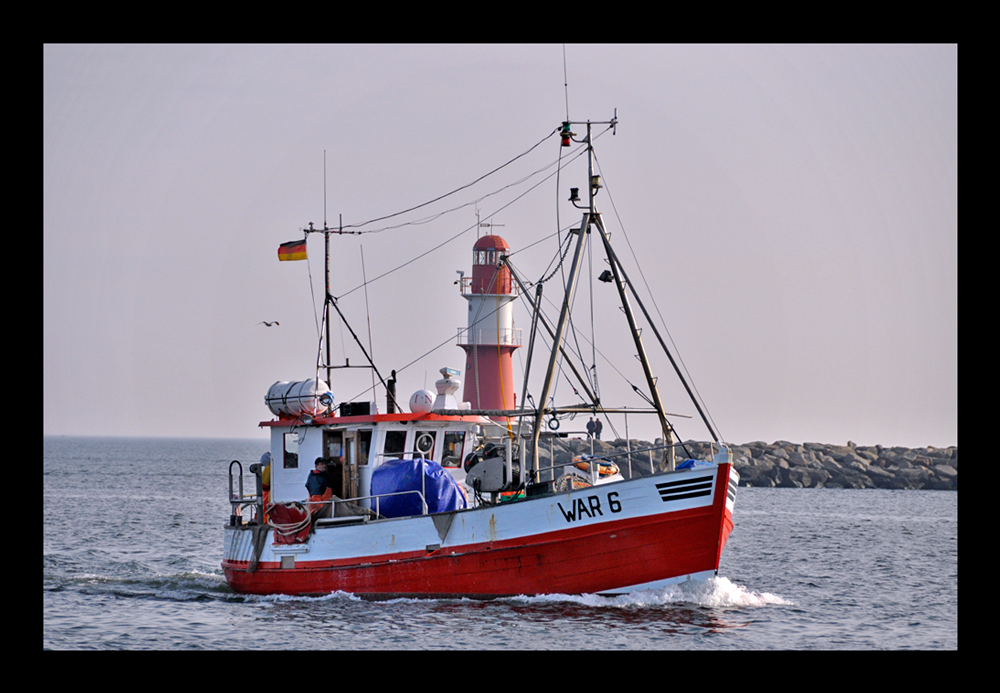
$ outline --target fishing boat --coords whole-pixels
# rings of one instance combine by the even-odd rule
[[[588,159],[589,199],[580,200],[578,187],[571,189],[571,202],[583,211],[580,226],[567,234],[563,257],[569,268],[559,286],[561,305],[556,321],[541,312],[542,280],[530,287],[511,266],[505,240],[491,233],[476,240],[472,274],[457,281],[469,306],[469,325],[459,330],[458,343],[465,353],[465,393],[459,368],[444,367],[434,389],[415,391],[404,408],[396,398],[396,371],[384,378],[354,331],[350,330],[386,394],[384,413],[374,401],[334,401],[327,320],[325,363],[317,363],[314,379],[275,382],[264,398],[273,417],[258,424],[270,432],[270,449],[258,463],[231,462],[229,469],[230,518],[224,529],[223,572],[233,591],[250,594],[320,595],[340,591],[366,598],[424,597],[435,598],[587,593],[613,595],[715,576],[731,529],[738,479],[729,448],[718,436],[635,290],[613,249],[595,199],[602,185],[594,170],[594,127],[616,128],[617,116],[605,122],[564,122],[553,131],[564,148],[576,143]],[[590,242],[604,250],[610,268],[601,279],[615,285],[646,381],[648,409],[606,407],[580,379],[590,402],[559,407],[551,396],[559,372],[577,372],[563,348],[585,248]],[[563,416],[580,414],[599,415],[647,413],[657,419],[663,437],[646,453],[658,461],[650,474],[623,474],[625,463],[609,454],[577,455],[562,464],[544,453]],[[708,459],[676,461],[682,447],[663,407],[632,302],[640,308],[717,445]],[[509,354],[525,346],[509,318],[509,308],[519,296],[532,307],[524,380],[519,393],[514,388]],[[541,388],[530,393],[527,381],[537,337],[545,332],[550,343]],[[329,239],[344,229],[331,229],[305,229],[326,236],[327,316],[331,307],[344,317],[329,291]],[[305,250],[303,241],[281,245],[286,260]],[[306,491],[312,475],[323,476],[323,494]],[[581,125],[587,129],[582,138],[572,130]]]

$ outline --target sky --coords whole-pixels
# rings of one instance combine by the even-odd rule
[[[316,45],[55,45],[43,46],[43,428],[46,435],[263,438],[264,398],[272,383],[314,377],[324,276],[322,234],[308,235],[309,261],[278,262],[278,244],[303,238],[310,223],[365,231],[331,237],[331,293],[384,375],[397,369],[399,399],[434,384],[441,367],[463,368],[464,356],[455,339],[468,311],[454,281],[471,270],[472,246],[485,223],[510,244],[514,266],[532,283],[552,271],[560,230],[579,223],[581,212],[568,201],[570,186],[586,190],[586,161],[551,135],[568,118],[579,136],[591,120],[602,188],[596,201],[627,272],[724,441],[777,441],[918,447],[957,445],[957,45],[582,45],[578,44]],[[604,404],[644,407],[628,383],[644,383],[613,286],[591,280],[607,266],[589,245],[574,318],[585,367],[594,366]],[[711,438],[648,327],[642,331],[666,409],[682,440]],[[337,400],[385,398],[368,369],[340,369],[330,385]],[[332,361],[360,366],[365,358],[339,319],[331,328]],[[632,414],[628,436],[650,441],[658,435],[655,420]],[[527,345],[531,315],[519,304],[514,319]],[[546,361],[535,354],[530,388],[538,393]],[[556,404],[578,403],[568,382],[556,386]],[[558,270],[543,289],[555,306],[561,293]],[[626,421],[619,415],[602,436],[624,435]],[[515,375],[523,373],[526,346],[515,353]],[[585,416],[562,425],[562,430],[583,430]]]

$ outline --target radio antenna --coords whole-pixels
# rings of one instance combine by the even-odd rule
[[[564,87],[566,106],[566,120],[569,121],[568,91],[568,80],[566,62],[566,48],[564,43],[563,46],[564,70]]]

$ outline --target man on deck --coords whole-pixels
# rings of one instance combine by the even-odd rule
[[[332,517],[332,504],[328,502],[333,496],[333,490],[326,475],[328,463],[325,458],[320,457],[315,459],[315,469],[308,475],[305,485],[309,494],[309,500],[307,504],[313,519]]]

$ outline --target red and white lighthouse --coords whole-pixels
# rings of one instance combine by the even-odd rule
[[[485,235],[477,240],[473,248],[472,278],[461,276],[460,283],[462,296],[468,301],[468,327],[459,330],[458,343],[466,353],[466,364],[463,400],[469,402],[473,409],[511,410],[516,407],[512,366],[512,352],[521,346],[520,330],[514,328],[513,303],[517,295],[508,267],[500,261],[510,248],[505,240],[498,235]],[[506,421],[506,417],[491,417],[499,421]]]

